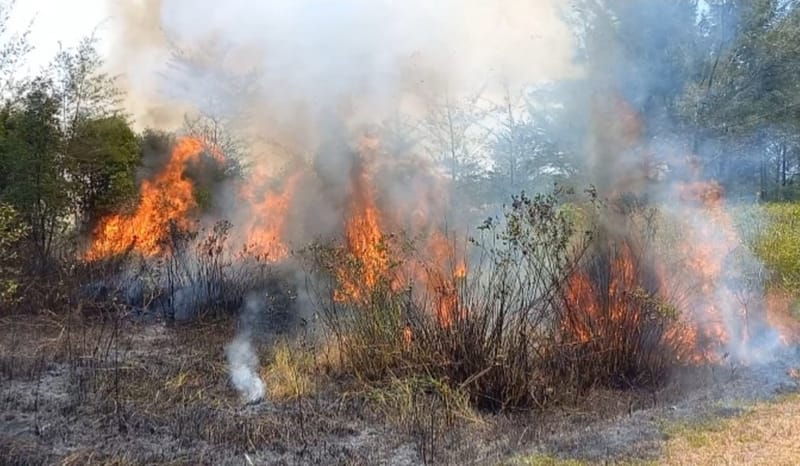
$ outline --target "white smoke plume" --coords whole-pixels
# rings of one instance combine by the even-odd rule
[[[258,402],[264,398],[265,390],[265,385],[258,373],[259,361],[248,334],[240,334],[226,348],[226,354],[229,366],[230,375],[230,379],[235,388],[239,391],[245,401],[249,403]]]
[[[261,307],[258,299],[255,295],[247,296],[244,307],[240,315],[240,329],[234,340],[226,346],[225,350],[228,363],[231,382],[246,403],[256,403],[262,400],[265,394],[265,385],[259,374],[259,359],[253,347],[252,338],[253,322],[257,318]]]
[[[501,82],[515,84],[557,79],[573,74],[571,32],[559,16],[562,5],[554,0],[502,0],[491,2],[476,0],[405,1],[375,0],[349,0],[330,2],[303,0],[276,0],[268,2],[197,0],[142,0],[112,3],[113,20],[118,22],[116,41],[126,58],[113,64],[116,70],[129,77],[129,105],[140,123],[148,124],[180,121],[180,117],[167,117],[171,104],[177,116],[189,106],[206,110],[215,105],[250,113],[257,121],[257,129],[290,134],[302,141],[310,134],[315,137],[331,114],[351,120],[362,120],[391,111],[401,102],[419,106],[420,100],[439,92],[472,92],[478,87]],[[177,77],[169,72],[167,63],[174,45],[192,58],[193,71],[187,76]],[[257,71],[255,96],[228,82],[230,75]]]

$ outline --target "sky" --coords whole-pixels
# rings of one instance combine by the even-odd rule
[[[31,72],[33,73],[50,62],[59,49],[59,40],[66,48],[74,46],[82,39],[97,29],[98,36],[101,40],[100,49],[102,53],[106,54],[108,41],[104,40],[111,26],[107,4],[108,0],[17,0],[11,18],[11,29],[17,32],[24,31],[27,25],[32,21],[30,41],[34,49],[28,58],[28,62],[21,73]],[[129,0],[112,0],[116,1],[131,1]]]

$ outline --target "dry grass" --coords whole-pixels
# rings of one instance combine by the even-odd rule
[[[583,466],[587,463],[575,460],[562,460],[548,455],[539,454],[518,458],[513,460],[508,463],[509,466]]]
[[[313,417],[309,402],[301,401],[287,405],[243,407],[235,390],[229,384],[223,347],[233,336],[233,326],[220,321],[213,325],[178,327],[146,326],[120,322],[108,351],[109,324],[93,321],[76,321],[72,323],[39,317],[18,321],[3,320],[3,330],[0,334],[0,380],[13,382],[4,387],[4,420],[22,428],[22,436],[8,435],[0,429],[0,464],[205,464],[197,461],[210,451],[222,456],[264,450],[280,455],[308,455],[307,450],[317,442],[328,444],[331,432],[348,432],[344,426],[352,420],[316,401],[315,408],[322,411]],[[293,353],[288,344],[278,348],[269,374],[284,377],[285,397],[310,394],[310,378],[306,378],[313,367],[313,353]],[[81,440],[56,452],[50,442],[57,442],[63,436]],[[351,453],[344,446],[340,451],[319,448],[313,453],[321,457]],[[82,448],[97,435],[104,436],[103,446],[95,449]],[[269,361],[266,345],[257,345],[262,361]],[[46,427],[45,435],[27,433],[37,431]]]
[[[793,395],[775,402],[757,404],[742,416],[721,421],[703,423],[698,425],[683,425],[673,426],[667,430],[670,437],[661,464],[680,465],[693,465],[697,464],[714,465],[720,464],[779,465],[796,465],[800,457],[800,431],[797,426],[800,415],[800,395]]]
[[[291,346],[286,340],[281,340],[274,347],[272,361],[261,370],[261,377],[264,381],[271,400],[281,402],[292,401],[310,395],[315,389],[315,384],[313,378],[315,371],[315,361],[312,354],[306,348]]]

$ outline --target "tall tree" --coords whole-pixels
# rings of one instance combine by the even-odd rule
[[[440,100],[431,102],[429,112],[420,127],[423,137],[422,146],[434,160],[438,162],[449,175],[455,187],[474,181],[481,173],[481,161],[487,157],[489,138],[492,131],[487,122],[491,110],[482,97],[482,90],[462,99],[456,99],[447,94]]]
[[[15,32],[10,29],[10,19],[15,6],[16,0],[0,0],[0,98],[7,98],[16,86],[16,72],[19,65],[32,48],[29,39],[30,26],[22,32]]]
[[[97,38],[92,34],[82,40],[75,49],[62,49],[55,57],[50,70],[60,100],[59,116],[62,133],[68,138],[72,138],[86,120],[101,118],[120,114],[121,92],[116,83],[116,77],[110,75],[103,70],[105,62],[97,49]]]
[[[797,79],[800,68],[800,51],[797,46],[800,40],[800,2],[793,0],[718,0],[709,2],[701,24],[705,34],[713,45],[705,56],[704,71],[697,81],[688,86],[681,102],[685,114],[696,129],[696,141],[720,141],[702,154],[716,176],[734,179],[730,186],[737,189],[757,190],[760,198],[769,198],[773,194],[786,193],[797,173],[796,165],[791,162],[798,152],[796,135],[800,125],[800,83]],[[696,142],[695,147],[702,150]]]
[[[12,204],[30,227],[30,238],[35,246],[39,266],[44,267],[53,250],[54,242],[63,227],[63,220],[70,203],[70,183],[65,177],[62,150],[62,136],[58,119],[59,103],[50,81],[40,78],[33,81],[25,94],[20,107],[5,112],[2,124],[4,137],[0,141],[0,165],[6,174],[0,195],[2,200]]]

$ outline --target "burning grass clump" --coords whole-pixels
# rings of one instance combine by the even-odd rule
[[[680,311],[661,288],[659,277],[650,269],[640,246],[629,238],[616,236],[595,244],[591,252],[568,278],[558,335],[560,349],[553,368],[580,388],[600,385],[623,388],[657,384],[663,381],[678,361],[688,359],[687,351],[692,349],[681,344],[680,338],[683,333]]]
[[[591,191],[586,201],[562,209],[563,191],[547,195],[514,197],[501,218],[486,220],[470,243],[470,266],[465,272],[443,271],[441,264],[414,263],[424,252],[413,253],[414,245],[391,238],[381,246],[381,274],[370,280],[356,279],[368,264],[342,246],[316,246],[304,252],[317,276],[312,292],[318,299],[322,320],[336,344],[342,361],[339,370],[373,387],[423,377],[443,383],[479,409],[541,408],[597,386],[625,388],[661,383],[683,356],[682,323],[676,303],[672,302],[643,252],[646,246],[630,233],[612,235],[603,229],[601,220],[608,213]],[[343,297],[341,277],[348,277],[347,286],[358,283],[360,288]],[[587,228],[577,229],[576,218]]]

